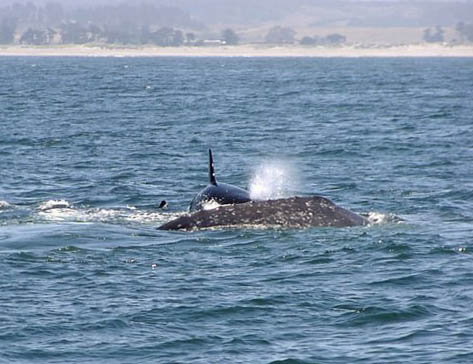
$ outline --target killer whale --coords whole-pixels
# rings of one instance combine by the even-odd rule
[[[229,184],[219,182],[217,183],[212,153],[211,149],[209,149],[208,186],[198,193],[193,199],[190,204],[189,211],[192,212],[203,209],[205,203],[213,201],[220,205],[237,204],[251,201],[249,194],[246,190],[240,188]]]
[[[204,228],[219,227],[258,226],[292,228],[321,227],[346,227],[367,225],[368,221],[363,217],[351,211],[337,205],[327,198],[320,196],[294,197],[269,200],[252,200],[248,192],[238,187],[222,183],[217,183],[215,175],[212,153],[209,148],[209,185],[196,195],[189,206],[189,213],[183,215],[158,227],[159,230],[192,230]],[[204,204],[209,201],[215,201],[221,206],[211,209],[204,209]]]

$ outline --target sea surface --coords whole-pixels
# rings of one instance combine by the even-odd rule
[[[473,58],[148,58],[0,57],[0,363],[473,363]],[[217,180],[253,190],[257,185],[264,198],[318,194],[367,217],[371,224],[366,227],[289,229],[251,227],[185,232],[157,231],[156,227],[184,213],[194,195],[207,184],[207,148],[213,149]],[[169,203],[166,211],[157,208],[162,199]]]

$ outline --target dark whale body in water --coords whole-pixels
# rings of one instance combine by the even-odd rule
[[[192,201],[189,207],[190,212],[196,211],[202,209],[204,204],[212,201],[222,205],[235,204],[249,202],[251,200],[248,192],[238,187],[228,184],[217,182],[215,174],[212,152],[209,148],[209,185],[197,194]]]
[[[231,185],[216,182],[212,153],[209,148],[209,185],[195,196],[189,207],[190,212],[159,227],[160,230],[189,230],[216,227],[259,226],[293,228],[318,227],[343,227],[368,225],[367,220],[360,216],[348,210],[338,206],[328,199],[320,196],[300,197],[295,197],[261,201],[250,200],[249,192]],[[221,206],[211,209],[204,209],[204,204],[210,201],[216,202]]]
[[[367,220],[360,216],[348,210],[338,206],[328,199],[320,196],[312,196],[310,197],[294,197],[281,199],[261,201],[251,201],[246,203],[220,206],[214,209],[206,210],[201,210],[191,214],[186,214],[159,227],[160,230],[189,230],[214,227],[259,226],[293,228],[318,227],[344,227],[368,225]]]

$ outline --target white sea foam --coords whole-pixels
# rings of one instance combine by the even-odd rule
[[[63,200],[49,200],[44,202],[39,205],[38,209],[41,211],[45,211],[53,209],[59,209],[70,208],[71,204],[65,200],[61,199]]]
[[[296,188],[298,184],[298,178],[294,166],[289,163],[289,162],[277,160],[270,160],[262,163],[255,169],[249,184],[249,188],[250,198],[254,200],[267,200],[288,197]]]
[[[6,201],[0,200],[0,210],[5,209],[7,209],[11,207],[11,205]]]
[[[54,203],[48,200],[43,207],[39,209],[38,215],[43,219],[54,221],[91,223],[95,222],[106,223],[124,223],[159,224],[171,218],[179,216],[181,214],[176,214],[151,211],[147,211],[140,210],[133,206],[127,206],[127,208],[108,209],[104,208],[76,208],[69,204],[59,203]]]
[[[161,212],[143,211],[137,211],[133,213],[121,217],[125,220],[129,222],[144,224],[160,224],[171,219],[176,218],[180,216],[185,213],[165,213]]]
[[[112,222],[118,215],[116,211],[104,209],[87,209],[65,208],[53,208],[45,210],[39,212],[40,216],[46,219],[54,221],[82,222]]]
[[[368,212],[367,214],[363,214],[363,216],[367,219],[370,224],[379,224],[396,223],[400,223],[404,221],[403,219],[393,214],[388,213],[372,212]]]

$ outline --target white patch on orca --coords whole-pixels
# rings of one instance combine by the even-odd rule
[[[218,202],[212,199],[211,200],[205,201],[202,205],[202,209],[205,210],[211,210],[216,208],[222,205],[218,203]]]

